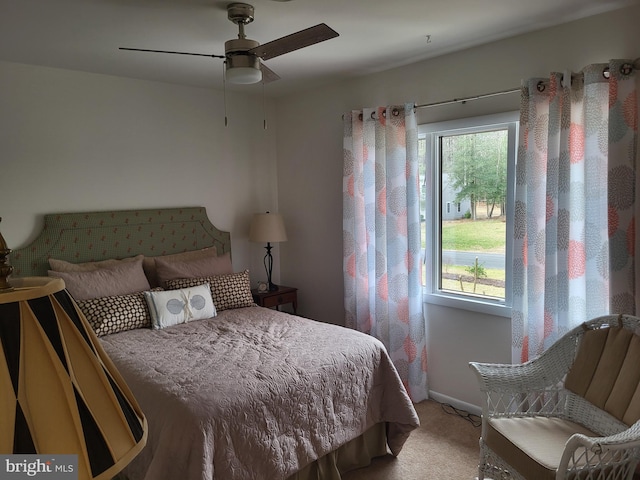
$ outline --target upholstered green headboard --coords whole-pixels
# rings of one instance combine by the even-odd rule
[[[136,255],[155,256],[200,249],[205,247],[216,246],[219,255],[231,251],[230,233],[219,230],[211,224],[203,207],[131,210],[78,213],[46,214],[44,228],[38,237],[30,244],[23,248],[12,251],[9,257],[9,262],[14,268],[13,276],[46,276],[49,268],[48,259],[55,258],[76,263],[114,258],[119,259]]]

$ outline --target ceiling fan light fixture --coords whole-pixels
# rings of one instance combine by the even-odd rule
[[[227,56],[226,63],[226,68],[225,73],[227,81],[234,84],[254,84],[262,81],[262,72],[260,68],[260,61],[257,56],[249,54],[233,54]]]
[[[231,83],[236,84],[252,84],[256,83],[261,82],[262,78],[262,74],[261,70],[250,67],[234,67],[232,68],[227,68],[226,73],[226,80]]]

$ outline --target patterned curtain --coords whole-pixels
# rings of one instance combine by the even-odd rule
[[[384,344],[413,401],[418,402],[427,398],[427,371],[425,328],[422,306],[421,281],[421,248],[417,137],[417,127],[413,104],[349,112],[344,115],[344,166],[343,189],[344,273],[346,325],[376,337]]]
[[[639,298],[635,254],[636,240],[635,217],[638,206],[636,200],[636,164],[638,131],[637,74],[633,62],[616,60],[606,64],[590,65],[578,74],[554,73],[547,79],[531,79],[522,89],[519,154],[516,170],[516,194],[513,277],[512,350],[514,362],[523,362],[540,354],[566,332],[587,319],[609,313],[636,313]]]

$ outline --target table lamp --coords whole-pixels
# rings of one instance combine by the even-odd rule
[[[130,390],[104,350],[88,322],[66,290],[62,278],[35,277],[11,279],[10,284],[6,275],[0,279],[0,370],[0,454],[18,457],[26,455],[77,455],[77,479],[111,480],[145,447],[148,427],[146,419]],[[0,233],[0,276],[12,269],[5,262],[9,251]]]
[[[258,242],[267,243],[265,248],[267,251],[263,260],[267,275],[268,287],[270,291],[275,291],[279,287],[272,282],[272,278],[273,258],[271,252],[272,247],[271,243],[287,241],[287,237],[282,216],[274,213],[267,212],[254,215],[250,227],[249,240],[253,242]]]

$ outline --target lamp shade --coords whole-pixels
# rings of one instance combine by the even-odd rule
[[[78,479],[111,479],[139,453],[147,442],[147,421],[132,393],[103,349],[88,322],[65,289],[63,280],[44,277],[12,279],[13,291],[0,294],[0,426],[0,454],[77,454]]]
[[[282,216],[279,214],[266,212],[268,213],[255,214],[251,223],[249,237],[250,241],[255,242],[269,243],[282,242],[287,240],[286,232]]]

